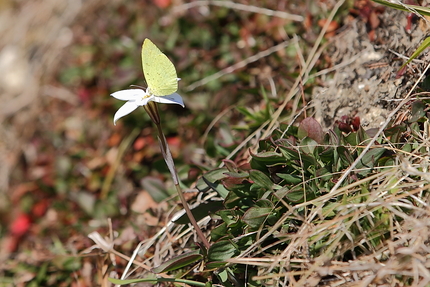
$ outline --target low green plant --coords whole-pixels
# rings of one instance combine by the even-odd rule
[[[351,126],[348,133],[340,131],[345,128],[345,123],[338,122],[335,128],[324,134],[319,123],[312,118],[305,118],[298,127],[291,126],[286,130],[277,130],[269,137],[260,141],[257,152],[252,154],[249,164],[239,165],[230,160],[224,161],[224,167],[206,173],[197,186],[203,192],[207,187],[216,191],[223,200],[224,208],[214,213],[211,218],[220,224],[210,232],[212,243],[207,255],[206,269],[216,269],[228,272],[231,276],[217,279],[226,287],[233,282],[244,282],[245,265],[248,277],[262,272],[261,268],[238,258],[248,256],[256,262],[264,258],[272,260],[299,241],[302,249],[295,250],[295,258],[324,258],[328,260],[348,261],[376,250],[392,235],[393,222],[403,222],[401,216],[393,215],[391,208],[381,203],[384,194],[402,197],[412,203],[410,207],[396,209],[406,215],[413,210],[412,205],[417,203],[399,186],[392,183],[401,181],[394,164],[398,156],[393,150],[400,152],[411,152],[411,145],[416,145],[420,138],[409,135],[418,132],[423,121],[427,121],[424,105],[414,104],[412,122],[391,126],[372,149],[366,153],[356,168],[341,185],[339,193],[331,194],[330,191],[341,175],[363,151],[370,138],[368,132],[358,125]],[[268,269],[271,275],[282,273],[283,264],[279,262]],[[249,286],[260,286],[266,282],[249,280]],[[386,179],[376,188],[374,180],[380,176]],[[289,270],[296,268],[303,271],[302,266],[290,262]]]
[[[196,188],[204,194],[214,190],[221,201],[206,202],[203,209],[207,211],[212,205],[210,216],[216,224],[210,231],[210,245],[207,250],[201,246],[172,258],[151,270],[158,274],[172,274],[175,278],[148,278],[110,281],[117,284],[144,282],[170,282],[183,283],[195,286],[272,286],[284,286],[293,280],[288,272],[295,275],[294,280],[306,282],[312,277],[313,267],[333,261],[345,262],[379,252],[398,230],[421,202],[414,195],[417,191],[411,191],[404,179],[398,163],[401,154],[418,156],[427,149],[420,145],[423,130],[429,123],[425,102],[417,101],[411,104],[411,120],[396,124],[393,122],[377,140],[375,145],[364,155],[354,171],[349,175],[336,192],[331,192],[341,175],[365,149],[371,138],[372,130],[366,131],[359,124],[359,119],[346,117],[336,123],[333,129],[325,134],[319,124],[314,118],[305,118],[298,127],[293,126],[281,127],[266,138],[259,141],[258,148],[255,153],[251,152],[250,162],[239,164],[232,160],[224,160],[224,167],[208,171],[197,181]],[[405,164],[404,170],[409,169],[412,177],[419,181],[426,177],[426,173],[414,167]],[[196,207],[193,211],[198,221],[206,215]],[[183,217],[175,222],[181,224],[190,222]],[[389,260],[387,256],[380,256],[379,261]],[[201,271],[197,274],[193,271],[195,267]]]

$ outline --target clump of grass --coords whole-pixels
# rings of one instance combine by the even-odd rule
[[[392,247],[411,251],[409,243],[399,238],[411,236],[411,226],[421,225],[420,232],[429,228],[425,222],[420,223],[420,216],[428,216],[426,201],[429,175],[426,171],[429,162],[426,156],[428,148],[423,140],[423,134],[428,126],[428,119],[422,111],[415,110],[413,117],[416,121],[390,126],[371,148],[338,189],[332,190],[343,172],[363,151],[370,138],[362,128],[346,134],[336,128],[325,135],[319,144],[316,140],[322,135],[321,128],[314,120],[308,120],[312,125],[302,123],[298,128],[290,128],[287,132],[278,130],[268,138],[260,141],[258,152],[253,155],[249,166],[238,167],[232,162],[227,163],[222,173],[226,175],[219,180],[227,191],[215,188],[224,199],[224,209],[217,212],[212,218],[219,220],[220,225],[211,232],[211,239],[218,244],[229,245],[229,258],[223,258],[225,264],[241,281],[246,266],[250,286],[285,286],[309,284],[314,281],[339,281],[383,280],[387,282],[397,282],[399,275],[417,282],[428,282],[429,277],[412,276],[410,266],[402,266],[407,269],[390,270],[382,276],[380,270],[386,262],[399,255]],[[352,266],[364,264],[372,257],[373,263],[354,271]],[[345,276],[342,266],[347,266],[349,274]],[[418,264],[421,268],[426,265],[423,261]],[[213,254],[209,251],[209,261]]]
[[[249,163],[239,164],[231,160],[224,160],[224,167],[212,170],[201,177],[196,186],[201,193],[208,195],[201,205],[206,209],[212,205],[217,205],[210,217],[213,223],[207,230],[211,240],[209,250],[193,247],[193,232],[182,225],[170,225],[149,242],[158,250],[157,255],[144,262],[151,266],[155,262],[164,262],[151,271],[157,273],[167,273],[182,280],[149,278],[121,282],[166,281],[182,282],[197,286],[204,282],[210,286],[298,286],[313,284],[337,284],[353,282],[363,284],[429,284],[430,276],[426,270],[428,263],[426,255],[428,248],[426,241],[429,233],[428,190],[430,180],[428,150],[429,115],[426,109],[427,100],[415,100],[411,106],[411,115],[408,121],[396,123],[392,119],[381,135],[372,137],[357,124],[357,119],[341,122],[327,133],[323,133],[321,126],[312,118],[305,118],[298,127],[291,126],[278,128],[267,138],[260,140],[257,151],[252,153]],[[165,245],[166,231],[185,249],[190,251],[167,260],[169,244]],[[360,160],[337,189],[333,189],[339,182],[342,175],[361,155]],[[207,222],[208,217],[200,216],[201,222]],[[222,199],[222,205],[217,204],[215,197]],[[356,123],[345,127],[345,123]]]

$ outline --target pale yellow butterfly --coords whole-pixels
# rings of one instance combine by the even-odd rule
[[[142,62],[143,70],[146,81],[149,88],[150,93],[156,96],[164,96],[169,95],[177,91],[178,87],[178,80],[176,70],[173,64],[166,55],[162,53],[152,41],[148,39],[145,39],[142,48]]]

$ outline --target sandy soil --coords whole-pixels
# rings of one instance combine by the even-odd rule
[[[351,20],[334,39],[327,52],[333,63],[333,68],[337,72],[322,77],[323,87],[315,89],[313,97],[315,102],[316,116],[317,120],[327,128],[343,116],[359,116],[364,127],[369,128],[377,128],[385,121],[389,113],[397,104],[396,100],[404,98],[414,83],[415,78],[425,67],[424,63],[429,59],[426,52],[408,66],[407,71],[399,78],[395,77],[401,65],[405,62],[404,57],[410,56],[423,40],[426,32],[426,27],[423,20],[417,20],[410,32],[406,32],[407,22],[407,13],[391,9],[386,9],[379,15],[380,23],[374,31],[374,39],[370,39],[370,31],[365,22],[357,19]]]

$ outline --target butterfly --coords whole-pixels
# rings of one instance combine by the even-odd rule
[[[153,42],[149,39],[145,39],[143,44],[141,53],[142,57],[142,65],[145,78],[149,89],[148,92],[149,93],[156,96],[164,96],[172,94],[177,91],[178,87],[178,79],[177,75],[176,70],[173,64],[165,54],[161,52]]]
[[[142,48],[142,65],[145,78],[148,86],[146,89],[139,86],[133,86],[133,89],[123,90],[110,94],[115,98],[124,101],[128,101],[114,114],[114,125],[118,119],[129,114],[140,106],[145,106],[151,101],[159,103],[174,104],[178,104],[184,107],[184,104],[181,96],[176,93],[178,86],[178,81],[180,80],[177,76],[176,70],[173,64],[165,54],[163,54],[151,40],[145,38]]]

